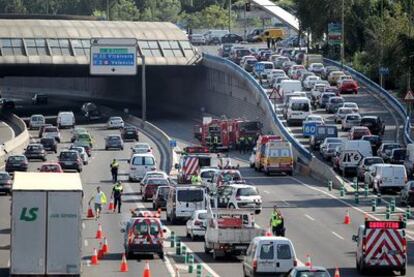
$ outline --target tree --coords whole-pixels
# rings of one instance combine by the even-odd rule
[[[134,21],[139,20],[139,11],[135,5],[135,2],[132,0],[119,0],[111,7],[110,12],[110,19],[113,20],[119,20]]]

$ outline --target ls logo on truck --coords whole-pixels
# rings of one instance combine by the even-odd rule
[[[25,207],[22,210],[20,217],[20,220],[27,221],[35,221],[37,218],[37,213],[39,209],[40,208],[31,208],[29,209]]]

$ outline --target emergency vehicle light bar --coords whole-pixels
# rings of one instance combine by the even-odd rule
[[[365,223],[365,227],[368,229],[400,229],[404,228],[404,225],[402,221],[366,221]]]
[[[209,153],[209,149],[207,147],[201,146],[187,146],[189,147],[185,147],[184,150],[185,153]]]

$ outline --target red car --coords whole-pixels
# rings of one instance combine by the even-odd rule
[[[349,134],[348,138],[351,140],[358,140],[362,138],[364,136],[368,136],[372,134],[368,128],[369,127],[361,126],[353,126],[350,131]]]
[[[60,165],[61,164],[55,163],[43,163],[39,169],[40,172],[60,173],[63,173],[63,171]]]
[[[358,85],[355,80],[348,79],[350,80],[344,80],[342,81],[340,86],[338,87],[341,94],[344,93],[350,93],[357,94],[358,92]]]
[[[167,186],[169,185],[169,181],[167,179],[161,178],[148,178],[150,179],[146,180],[142,194],[142,199],[144,202],[148,200],[153,198],[159,186]]]

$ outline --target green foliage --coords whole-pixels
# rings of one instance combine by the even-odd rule
[[[187,13],[183,13],[181,16],[181,20],[184,24],[190,28],[227,28],[228,24],[228,10],[218,5],[212,5],[207,7],[199,12],[196,12],[191,14]],[[236,14],[232,13],[232,22],[236,21],[235,20],[235,15]]]

